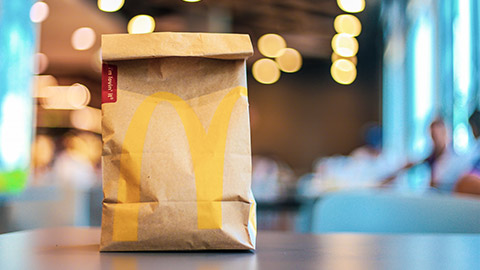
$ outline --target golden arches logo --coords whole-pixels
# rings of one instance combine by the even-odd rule
[[[195,178],[197,201],[198,229],[216,229],[222,227],[222,211],[221,204],[223,193],[223,178],[224,158],[228,127],[234,105],[241,96],[247,96],[247,88],[239,86],[230,90],[221,101],[214,114],[207,132],[194,111],[183,99],[169,92],[158,92],[146,98],[136,110],[127,130],[122,147],[120,163],[120,176],[118,182],[118,193],[117,197],[118,203],[115,208],[113,224],[113,241],[138,241],[138,219],[140,196],[140,179],[143,149],[149,122],[155,108],[162,102],[169,102],[175,109],[183,124],[190,149]]]

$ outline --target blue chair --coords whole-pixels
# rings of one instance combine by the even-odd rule
[[[324,197],[313,206],[311,233],[341,232],[384,233],[480,233],[480,200],[472,198],[438,194],[405,194],[370,190],[368,191],[348,191],[332,193]]]

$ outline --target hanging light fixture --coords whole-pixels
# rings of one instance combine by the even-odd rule
[[[286,42],[284,38],[277,34],[264,34],[258,41],[258,48],[261,54],[267,57],[274,58],[280,55],[280,51],[285,48],[286,48]]]
[[[128,26],[128,33],[133,34],[139,34],[150,33],[154,31],[155,27],[155,20],[151,16],[141,14],[143,15],[138,15],[134,17],[129,21]]]
[[[339,59],[332,64],[331,71],[332,78],[337,82],[341,84],[347,85],[353,83],[353,82],[356,78],[357,73],[355,65],[350,61],[346,59]]]
[[[280,77],[280,71],[275,61],[265,58],[263,58],[258,60],[253,64],[252,68],[252,72],[255,79],[259,82],[263,84],[272,84],[276,82],[277,82]]]
[[[346,57],[351,57],[357,54],[359,45],[358,46],[358,41],[352,36],[348,34],[342,33],[335,35],[332,40],[332,47],[335,53],[341,56]]]
[[[345,33],[355,37],[359,35],[361,33],[362,27],[361,23],[359,19],[353,15],[349,14],[341,14],[336,17],[334,21],[334,27],[337,33]]]
[[[337,3],[340,8],[344,11],[350,13],[357,13],[362,12],[365,8],[365,0],[337,0]]]
[[[124,0],[98,0],[97,3],[99,9],[105,12],[115,12],[122,8],[124,4]]]

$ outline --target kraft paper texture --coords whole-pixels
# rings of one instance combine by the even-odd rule
[[[103,186],[104,194],[100,251],[255,249],[256,229],[255,201],[251,191],[251,156],[245,58],[252,54],[252,46],[248,35],[189,33],[155,33],[135,35],[103,35],[102,40],[102,51],[104,64],[116,67],[116,78],[115,101],[102,104],[103,174]]]

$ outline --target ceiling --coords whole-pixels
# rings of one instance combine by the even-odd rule
[[[325,28],[331,28],[329,22],[336,15],[341,13],[335,0],[245,0],[241,1],[231,0],[205,0],[194,3],[189,3],[179,0],[145,0],[141,1],[126,1],[124,6],[120,12],[129,18],[141,13],[148,14],[160,19],[166,16],[179,16],[184,18],[193,17],[197,18],[214,16],[229,17],[232,25],[232,30],[258,34],[268,32],[295,33],[323,33]]]
[[[306,95],[310,96],[319,93],[307,92],[311,87],[300,87],[307,82],[313,85],[323,85],[329,78],[331,50],[331,40],[335,33],[333,26],[334,17],[343,12],[339,9],[335,0],[203,0],[197,3],[187,3],[180,0],[125,0],[125,5],[118,12],[108,13],[100,11],[97,7],[97,0],[42,0],[50,6],[50,13],[47,19],[38,26],[39,41],[38,50],[49,58],[48,68],[41,74],[49,74],[57,77],[59,85],[84,84],[90,89],[92,99],[89,106],[100,108],[101,64],[99,53],[102,34],[117,33],[126,33],[128,20],[136,15],[147,14],[154,17],[156,24],[155,31],[229,32],[246,33],[251,36],[256,54],[248,60],[249,66],[261,56],[256,48],[256,41],[265,33],[278,33],[284,37],[288,46],[297,49],[302,55],[304,60],[302,69],[298,73],[282,75],[281,83],[293,82],[295,91],[301,89],[306,91],[297,93],[296,98]],[[378,23],[380,0],[367,0],[365,11],[356,15],[362,23],[362,32],[358,39],[360,46],[358,57],[358,82],[364,81],[368,82],[342,88],[345,92],[349,89],[364,93],[377,91],[380,87],[378,81],[381,52],[381,34]],[[73,32],[80,27],[90,27],[96,31],[96,41],[92,48],[82,51],[73,49],[71,39]],[[42,110],[39,106],[38,118],[45,121],[45,126],[61,126],[58,122],[62,111],[54,110]],[[252,79],[252,86],[260,86]],[[263,97],[257,95],[258,101]],[[303,105],[296,109],[301,111]]]
[[[297,49],[305,59],[322,59],[326,61],[332,56],[331,40],[335,32],[333,25],[334,17],[342,13],[335,0],[205,0],[195,3],[188,3],[181,0],[125,0],[125,4],[118,12],[108,13],[100,11],[97,7],[97,0],[44,0],[50,7],[50,15],[39,27],[40,40],[39,51],[47,55],[49,62],[48,68],[43,74],[51,74],[59,78],[68,78],[62,84],[81,82],[89,87],[93,93],[99,92],[100,70],[99,54],[101,34],[126,32],[128,20],[136,15],[147,14],[154,17],[156,24],[155,31],[232,32],[250,34],[255,48],[257,39],[265,33],[278,33],[284,37],[288,46]],[[361,58],[367,59],[363,63],[372,62],[372,55],[378,55],[375,42],[378,38],[378,26],[379,0],[370,0],[362,13],[356,14],[362,23],[362,33],[358,38],[360,44],[359,63],[362,64]],[[84,51],[74,50],[70,42],[73,31],[81,27],[92,27],[96,33],[96,41],[93,47]],[[262,56],[257,53],[248,60],[251,63]]]
[[[334,34],[333,20],[336,15],[342,13],[335,0],[244,0],[240,1],[230,0],[205,0],[195,3],[189,3],[179,0],[146,0],[142,1],[127,1],[119,13],[129,18],[139,14],[147,14],[155,17],[157,26],[156,31],[197,31],[249,33],[255,42],[260,36],[266,33],[280,33],[286,38],[288,46],[296,48],[306,55],[317,57],[328,57],[331,53],[330,44],[331,38]]]
[[[205,0],[195,3],[189,3],[179,0],[126,0],[122,9],[115,13],[106,13],[99,10],[96,5],[98,0],[44,0],[50,5],[50,16],[42,25],[40,50],[48,56],[52,64],[60,71],[66,72],[73,68],[82,67],[86,69],[91,69],[91,56],[95,54],[100,46],[100,35],[108,33],[119,33],[126,32],[126,26],[129,19],[137,14],[147,14],[153,16],[156,21],[156,31],[238,32],[250,34],[254,43],[262,35],[266,33],[278,33],[284,36],[289,47],[297,48],[305,57],[321,58],[328,59],[331,54],[330,42],[334,34],[333,23],[335,16],[342,13],[335,0]],[[75,29],[83,26],[92,27],[97,33],[97,42],[92,49],[85,51],[74,51],[70,43],[71,35]],[[367,9],[358,15],[363,24],[364,33],[359,37],[366,36],[371,29],[370,15],[377,12],[377,0],[367,1]]]

